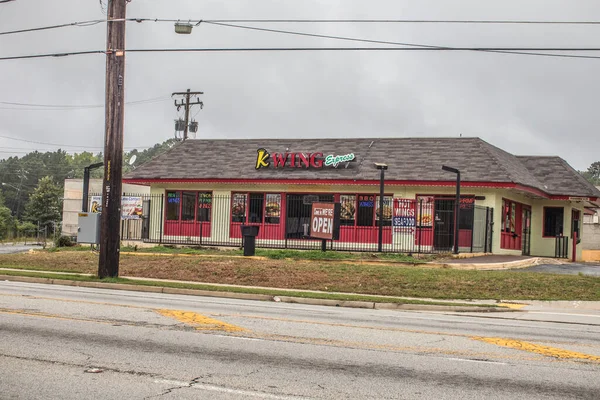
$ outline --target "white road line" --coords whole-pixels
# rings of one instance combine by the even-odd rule
[[[265,341],[264,339],[256,338],[244,337],[238,336],[234,336],[224,335],[214,334],[213,336],[225,338],[230,339],[234,339],[252,341]]]
[[[494,361],[478,360],[471,359],[453,358],[445,358],[448,360],[456,361],[467,362],[482,363],[491,364],[508,365],[507,363]]]
[[[544,314],[549,315],[564,316],[562,315],[571,316],[592,317],[596,318],[600,318],[600,315],[588,314],[569,313],[555,312],[544,312],[532,311],[528,311],[528,314]]]
[[[235,389],[212,385],[166,380],[155,380],[154,383],[165,384],[180,387],[189,387],[207,391],[241,395],[266,399],[283,400],[309,400],[309,397],[283,395],[285,396],[276,395],[262,392],[243,390]]]

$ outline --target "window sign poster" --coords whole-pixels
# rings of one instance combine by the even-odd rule
[[[91,213],[101,213],[102,209],[101,196],[91,196],[90,199],[90,204],[88,209],[89,209]]]
[[[392,224],[394,228],[394,232],[403,233],[413,233],[416,222],[415,213],[415,200],[396,198],[394,200],[394,208]]]
[[[280,217],[281,203],[281,194],[266,194],[266,200],[265,213],[266,217]]]
[[[123,196],[121,199],[121,220],[136,220],[141,218],[143,211],[143,202],[142,197],[136,196]],[[93,213],[101,213],[102,209],[101,196],[91,196],[89,210]]]
[[[199,193],[198,196],[198,208],[211,208],[212,204],[212,194],[210,193]]]
[[[510,231],[511,233],[515,233],[515,229],[516,213],[516,205],[515,203],[511,203],[510,225]]]
[[[340,195],[341,211],[341,220],[348,222],[352,221],[352,225],[355,219],[356,209],[355,210],[356,199],[355,195]]]
[[[246,215],[246,202],[247,198],[246,194],[241,194],[237,193],[233,195],[232,208],[232,216],[235,220],[235,222],[244,222]]]
[[[121,219],[126,220],[134,220],[141,219],[142,213],[142,197],[132,196],[123,196],[121,203]]]
[[[424,227],[433,227],[433,220],[434,196],[417,196],[416,208],[417,220],[419,226]]]

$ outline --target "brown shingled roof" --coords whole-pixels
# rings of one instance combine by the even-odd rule
[[[540,165],[550,168],[552,173],[539,173],[535,157],[516,157],[478,138],[379,138],[365,139],[349,138],[345,139],[258,139],[188,140],[183,142],[126,175],[124,179],[137,181],[171,179],[275,179],[379,180],[379,171],[374,168],[374,162],[385,163],[390,167],[386,173],[386,180],[419,181],[451,181],[455,176],[440,169],[443,164],[458,168],[463,182],[515,183],[538,189],[550,194],[598,197],[600,192],[590,189],[583,178],[559,157],[548,157],[562,162],[541,162]],[[255,169],[258,148],[265,148],[271,153],[299,152],[306,153],[319,152],[338,155],[353,153],[357,156],[355,161],[332,168],[315,169],[287,168],[267,168]]]

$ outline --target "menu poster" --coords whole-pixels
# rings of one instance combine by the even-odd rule
[[[280,217],[281,209],[281,194],[266,194],[266,200],[265,213],[266,217]]]
[[[434,207],[434,196],[417,196],[416,208],[417,218],[417,224],[422,227],[433,227],[433,216],[432,218]]]

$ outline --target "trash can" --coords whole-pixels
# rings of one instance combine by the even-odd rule
[[[255,254],[256,241],[256,237],[259,231],[259,226],[251,225],[241,225],[241,233],[243,237],[244,245],[244,256],[254,256]]]

